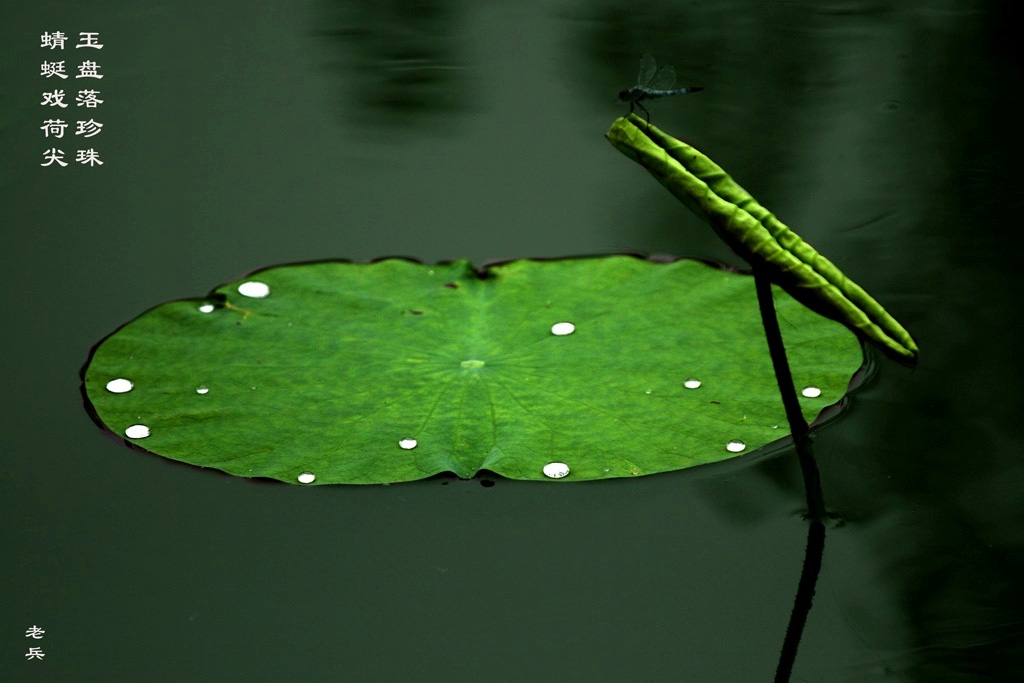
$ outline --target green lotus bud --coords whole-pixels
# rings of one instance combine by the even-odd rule
[[[815,312],[846,325],[856,334],[876,344],[889,356],[907,365],[917,364],[918,348],[912,337],[880,304],[761,205],[709,158],[691,146],[670,136],[633,114],[614,122],[607,134],[609,141],[624,154],[641,164],[690,209],[707,220],[716,232],[737,254],[800,302]]]

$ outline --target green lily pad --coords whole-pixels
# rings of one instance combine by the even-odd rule
[[[645,475],[719,461],[753,451],[789,433],[760,322],[752,277],[689,260],[661,264],[628,255],[547,261],[519,260],[476,271],[467,260],[431,266],[394,258],[365,264],[326,262],[272,267],[215,290],[205,298],[174,301],[149,310],[99,343],[83,371],[84,392],[99,423],[131,444],[166,457],[243,476],[307,483],[384,483],[414,480],[449,471],[467,479],[484,469],[515,479],[545,480],[544,465],[565,462],[571,471],[564,481]],[[821,394],[800,399],[808,421],[842,398],[864,359],[859,341],[843,325],[820,317],[777,289],[776,300],[797,387],[817,387]]]

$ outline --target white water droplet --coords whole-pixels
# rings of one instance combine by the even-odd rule
[[[128,427],[125,431],[126,436],[133,439],[142,439],[150,436],[150,429],[148,426],[140,424],[136,424]]]
[[[106,385],[106,388],[109,392],[117,394],[126,393],[132,390],[134,386],[133,382],[124,378],[118,378],[110,380]]]
[[[212,313],[215,309],[215,305],[206,303],[208,304],[199,305],[198,310],[203,313]]]
[[[651,395],[652,393],[652,389],[647,389],[645,392],[646,395]]]
[[[414,449],[418,444],[417,440],[412,438],[405,438],[399,441],[399,445],[402,449],[409,450]]]
[[[544,466],[542,471],[545,476],[556,479],[565,477],[570,473],[570,469],[567,464],[559,462],[552,462]]]
[[[736,453],[741,452],[746,449],[746,445],[743,441],[737,440],[730,440],[726,445],[726,449],[730,452]]]
[[[575,325],[570,322],[559,322],[551,326],[551,334],[558,336],[565,336],[573,333],[575,329]]]
[[[693,378],[688,378],[683,382],[684,387],[690,389],[695,389],[700,387],[702,383],[699,379]]]
[[[196,393],[201,395],[205,395],[209,392],[209,388],[203,385],[200,386],[196,388]]]
[[[316,478],[315,474],[308,472],[303,472],[297,476],[297,480],[299,483],[306,484],[312,483]]]
[[[268,285],[262,282],[256,281],[248,281],[238,286],[238,292],[244,296],[251,298],[266,298],[270,293],[270,289]]]
[[[807,386],[801,392],[804,397],[811,398],[816,398],[821,396],[822,392],[820,388],[812,386]]]
[[[779,425],[777,424],[772,424],[771,427],[773,429],[778,429]]]

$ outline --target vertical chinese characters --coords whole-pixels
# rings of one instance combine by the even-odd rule
[[[40,76],[46,80],[55,79],[53,86],[70,78],[69,67],[66,59],[57,60],[47,58],[40,65]],[[75,120],[73,129],[69,134],[83,139],[96,137],[103,132],[104,124],[97,119],[94,112],[89,112],[92,116]],[[75,107],[95,110],[105,102],[96,84],[87,88],[83,82],[74,97]],[[47,107],[56,114],[62,109],[69,108],[70,93],[65,91],[64,87],[55,87],[42,93],[40,106]],[[97,82],[104,78],[102,67],[95,59],[82,59],[74,68],[74,80],[89,79]],[[45,138],[63,139],[71,122],[57,116],[43,119],[40,129]],[[52,51],[57,50],[64,51],[70,40],[68,34],[62,31],[43,32],[40,37],[40,48]],[[104,165],[95,147],[79,148],[75,152],[74,161],[89,168]],[[101,50],[104,46],[98,32],[84,31],[78,33],[78,40],[73,49]],[[43,151],[43,161],[40,166],[66,167],[65,152],[56,145]]]
[[[25,635],[26,638],[31,638],[35,640],[41,640],[46,631],[35,624],[26,630]],[[29,647],[28,651],[25,655],[27,661],[37,660],[42,661],[45,655],[41,647]]]

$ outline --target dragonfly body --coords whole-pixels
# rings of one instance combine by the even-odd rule
[[[637,107],[646,113],[649,122],[649,113],[642,103],[646,100],[700,91],[702,87],[671,88],[675,81],[675,69],[671,66],[664,66],[658,69],[654,57],[645,53],[641,59],[641,66],[636,85],[628,89],[618,92],[619,102],[629,103],[631,114]]]
[[[682,88],[665,90],[647,89],[635,86],[627,90],[621,91],[618,95],[620,101],[635,104],[645,99],[651,99],[699,91],[703,89],[702,87],[686,87]]]

